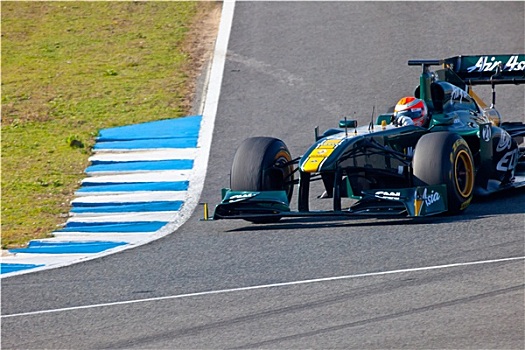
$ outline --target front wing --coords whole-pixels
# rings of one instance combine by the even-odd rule
[[[421,217],[439,214],[447,211],[447,190],[445,185],[435,185],[409,188],[372,190],[363,191],[361,199],[348,208],[337,211],[292,211],[285,191],[233,191],[229,189],[223,189],[223,197],[221,203],[216,206],[213,219],[235,219],[256,220],[275,217],[301,217],[342,216],[372,215],[376,216],[389,215],[404,215],[410,217]]]

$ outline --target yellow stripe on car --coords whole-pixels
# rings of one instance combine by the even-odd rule
[[[344,139],[328,139],[318,144],[316,148],[311,152],[306,161],[302,166],[302,171],[312,173],[317,172],[323,162],[331,155],[333,151]]]

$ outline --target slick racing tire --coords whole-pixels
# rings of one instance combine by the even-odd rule
[[[438,132],[427,134],[421,137],[417,143],[415,148],[412,167],[413,165],[414,185],[419,186],[444,184],[447,186],[448,208],[448,214],[456,214],[461,212],[467,208],[473,196],[474,182],[475,173],[473,159],[471,152],[465,140],[460,136],[456,134],[448,132]]]
[[[270,191],[285,190],[289,201],[291,201],[293,190],[293,165],[283,166],[285,164],[291,162],[292,158],[288,149],[284,142],[278,139],[270,137],[254,137],[244,140],[236,151],[231,169],[230,188],[235,191]],[[250,219],[249,221],[256,223],[270,223],[279,221],[281,217],[272,217],[270,218]]]

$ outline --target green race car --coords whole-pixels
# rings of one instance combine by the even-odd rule
[[[283,141],[270,137],[255,137],[244,140],[236,152],[231,171],[230,188],[222,190],[222,202],[215,208],[213,219],[243,219],[256,223],[272,223],[284,217],[367,215],[401,215],[416,217],[447,213],[460,213],[468,207],[474,195],[485,195],[510,188],[525,186],[525,149],[519,146],[525,134],[525,125],[521,122],[503,122],[495,106],[495,86],[502,84],[525,84],[525,54],[510,54],[505,55],[460,56],[438,60],[409,60],[408,65],[422,67],[419,85],[416,89],[413,98],[405,99],[390,113],[380,115],[368,125],[358,127],[355,120],[341,120],[338,128],[329,129],[320,135],[316,127],[314,144],[300,157],[293,159]],[[310,188],[313,181],[321,181],[325,192],[318,198],[331,198],[332,210],[310,210]],[[492,85],[492,104],[488,107],[472,90],[472,85]],[[290,201],[297,185],[297,210],[291,210]],[[342,205],[345,198],[351,199],[348,207]],[[437,71],[431,71],[431,66],[441,66]]]

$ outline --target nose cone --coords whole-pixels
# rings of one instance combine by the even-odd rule
[[[321,167],[334,151],[344,140],[344,135],[335,138],[325,139],[321,141],[314,146],[308,152],[302,159],[299,166],[301,171],[306,172],[312,173],[320,171]]]

